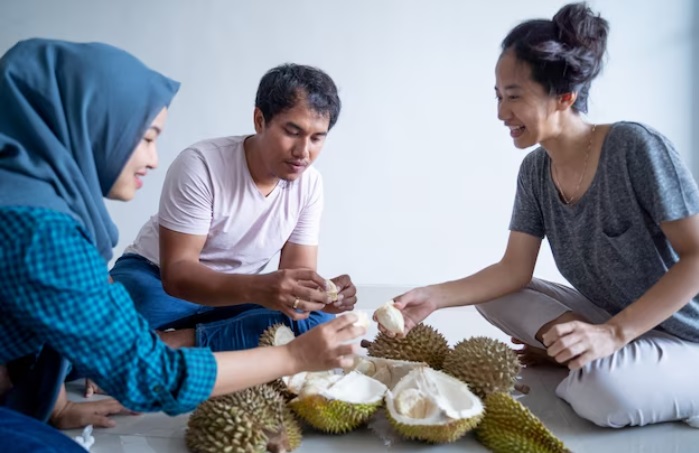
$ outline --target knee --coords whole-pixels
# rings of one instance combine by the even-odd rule
[[[611,371],[596,369],[589,365],[580,370],[574,371],[559,385],[557,392],[558,396],[567,401],[578,415],[601,427],[621,428],[627,426],[635,426],[644,424],[643,417],[639,417],[638,400],[643,397],[634,392],[634,386],[620,381]]]

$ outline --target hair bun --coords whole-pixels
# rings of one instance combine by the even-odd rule
[[[593,53],[596,57],[601,58],[605,51],[607,37],[609,30],[608,22],[590,9],[586,3],[576,3],[566,5],[559,10],[552,20],[559,36],[560,42],[572,48],[584,48]]]

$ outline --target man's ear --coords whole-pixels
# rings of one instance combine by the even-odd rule
[[[255,131],[257,134],[262,133],[266,125],[263,113],[261,111],[259,108],[255,107],[253,115],[253,119]]]

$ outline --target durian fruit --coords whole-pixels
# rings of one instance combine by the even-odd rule
[[[485,401],[485,416],[475,431],[477,439],[485,446],[495,453],[570,453],[569,449],[545,427],[541,421],[519,402],[506,393],[497,392],[489,395]]]
[[[279,346],[289,343],[295,339],[295,334],[288,326],[280,323],[271,326],[264,331],[261,335],[258,343],[260,347]],[[296,395],[288,391],[287,386],[282,379],[278,379],[268,383],[283,396],[285,400],[289,400]]]
[[[338,300],[338,288],[335,283],[331,280],[330,279],[326,279],[325,281],[326,285],[326,292],[330,298],[332,303]]]
[[[207,400],[198,406],[189,418],[185,439],[188,447],[193,453],[246,452],[291,452],[301,445],[301,430],[281,395],[268,385],[262,385]]]
[[[472,391],[482,398],[493,392],[510,392],[514,387],[517,376],[521,370],[521,365],[517,356],[513,349],[503,342],[498,340],[486,337],[472,337],[456,344],[445,359],[443,366],[444,371],[460,379],[468,384]]]
[[[420,367],[410,372],[392,389],[388,391],[385,399],[387,417],[394,428],[402,437],[434,443],[453,442],[475,427],[483,417],[484,409],[482,401],[470,391],[465,383],[445,373],[425,367]]]
[[[295,334],[289,327],[280,323],[278,323],[271,326],[264,331],[260,337],[258,343],[260,347],[271,346],[278,346],[286,344],[295,339]]]
[[[321,376],[314,379],[305,379],[297,397],[291,400],[288,404],[294,413],[311,426],[318,430],[333,434],[339,434],[351,431],[364,424],[376,411],[382,405],[384,395],[387,389],[385,385],[378,381],[354,371],[336,377]]]
[[[370,320],[369,316],[367,312],[363,310],[356,310],[344,312],[337,316],[344,316],[349,314],[353,314],[357,317],[357,321],[353,322],[353,326],[362,327],[366,330],[370,324]]]
[[[362,356],[355,356],[354,363],[352,367],[346,371],[354,370],[380,381],[390,389],[394,387],[406,374],[417,368],[429,366],[425,363],[419,362],[403,361],[383,358]]]
[[[374,316],[379,324],[383,326],[387,330],[395,334],[403,334],[405,326],[404,322],[404,318],[400,310],[394,307],[394,301],[390,300],[384,304],[375,311]]]
[[[427,363],[433,369],[441,369],[445,358],[449,351],[448,343],[444,336],[432,327],[424,324],[419,324],[409,331],[405,338],[391,337],[381,332],[376,336],[373,342],[362,340],[361,345],[366,348],[369,356],[398,360]]]

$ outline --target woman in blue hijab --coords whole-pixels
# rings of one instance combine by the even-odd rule
[[[122,284],[109,284],[106,263],[117,240],[117,231],[104,205],[103,197],[127,201],[133,197],[147,171],[157,165],[155,141],[163,126],[168,106],[179,84],[153,71],[128,53],[102,43],[81,44],[39,39],[18,42],[0,60],[0,283],[0,365],[8,363],[14,387],[4,396],[5,405],[12,410],[0,408],[0,432],[6,442],[17,430],[9,427],[30,423],[19,412],[46,422],[70,364],[81,375],[88,377],[132,411],[163,411],[171,415],[189,411],[210,396],[230,392],[305,370],[321,370],[350,365],[355,346],[346,342],[364,333],[364,328],[353,326],[356,316],[345,316],[312,330],[285,346],[219,353],[197,348],[174,349],[167,347],[136,312]],[[28,425],[23,425],[16,444],[40,438],[27,435]]]

